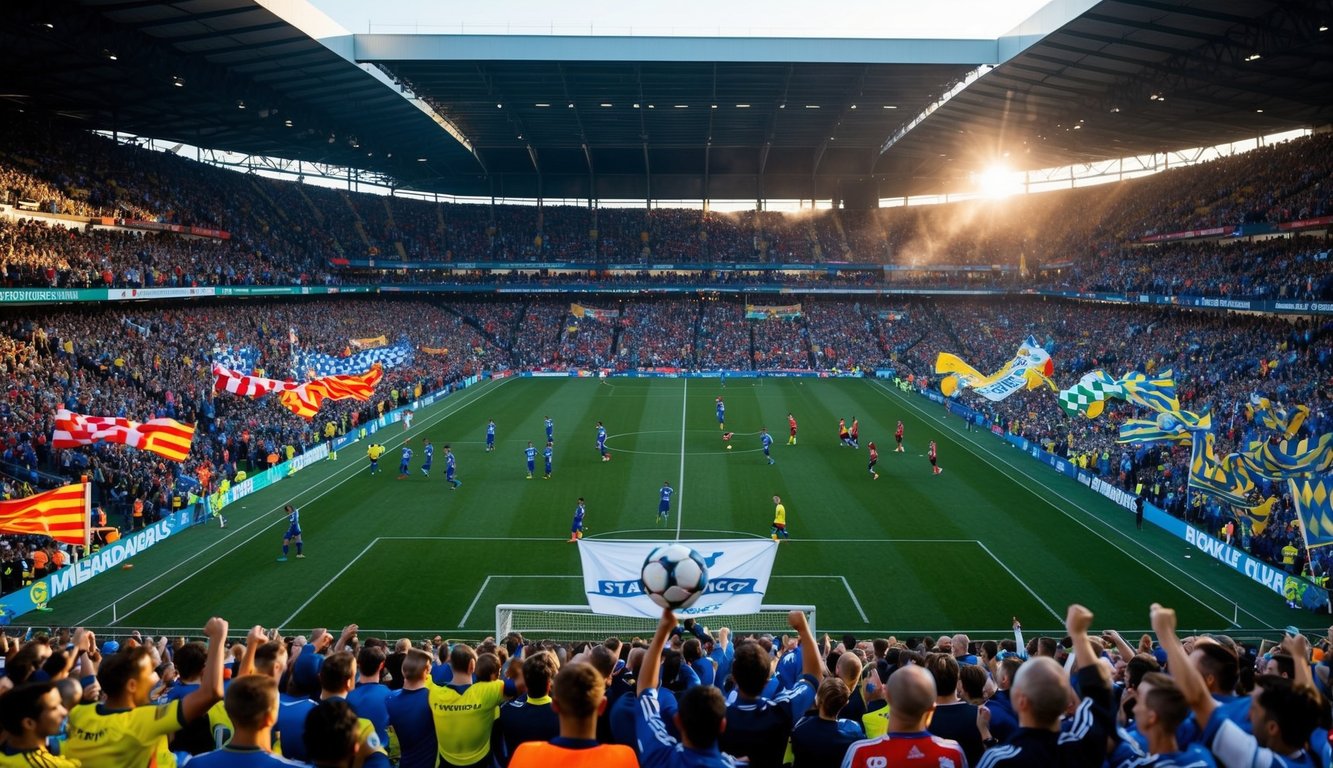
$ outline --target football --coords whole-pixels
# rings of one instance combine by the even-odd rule
[[[703,593],[708,581],[708,568],[703,558],[698,552],[683,544],[670,544],[657,547],[646,558],[641,571],[641,586],[654,603],[664,608],[677,609],[690,607]]]
[[[727,450],[732,450],[733,446],[729,444],[726,446]]]

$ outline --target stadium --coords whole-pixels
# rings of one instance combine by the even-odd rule
[[[398,673],[360,672],[399,690],[406,647],[419,647],[464,690],[453,649],[498,656],[497,676],[520,681],[534,650],[592,663],[662,657],[662,688],[753,698],[727,655],[758,638],[795,710],[781,735],[796,766],[840,763],[801,749],[792,727],[823,689],[843,677],[844,718],[897,721],[880,700],[895,669],[925,666],[946,699],[942,656],[986,671],[969,714],[1014,683],[1001,660],[1055,655],[1080,683],[1103,665],[1118,693],[1137,658],[1177,659],[1163,604],[1189,647],[1222,646],[1240,679],[1211,693],[1245,697],[1284,658],[1298,698],[1328,721],[1329,572],[1333,565],[1333,130],[1333,5],[1327,2],[1115,0],[1040,3],[996,32],[910,36],[873,28],[779,34],[602,26],[349,30],[344,4],[285,0],[16,0],[0,13],[0,349],[7,395],[0,402],[0,620],[13,690],[83,673],[86,703],[97,703],[97,664],[146,648],[159,678],[189,637],[228,649],[228,675],[251,677],[257,645],[318,661],[381,648]],[[667,644],[640,573],[646,552],[677,541],[692,547],[710,580]],[[509,765],[503,738],[481,752],[447,752],[454,731],[436,721],[440,765]],[[954,718],[930,732],[962,743],[967,763],[1008,760],[975,722],[963,739]],[[1328,732],[1259,744],[1328,766]],[[372,720],[395,764],[412,766],[411,739]],[[629,714],[630,738],[597,733],[654,766]],[[145,704],[102,676],[102,705]],[[723,752],[774,765],[736,737],[716,736]],[[607,691],[635,699],[634,678],[616,663]],[[1168,678],[1191,703],[1195,680],[1175,663]],[[2,723],[9,745],[27,745],[32,727]],[[129,765],[128,759],[85,753],[84,766]],[[173,739],[164,754],[208,751]]]

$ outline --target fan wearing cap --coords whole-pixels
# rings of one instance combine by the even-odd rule
[[[69,737],[65,744],[67,757],[87,765],[152,765],[169,768],[177,764],[175,756],[168,748],[168,737],[189,721],[205,714],[210,707],[222,698],[222,668],[224,645],[228,624],[226,620],[214,617],[203,627],[209,643],[205,668],[199,688],[182,699],[157,706],[149,705],[149,696],[157,681],[150,647],[139,646],[115,653],[104,659],[98,672],[98,680],[105,694],[105,702],[77,705],[69,714]]]

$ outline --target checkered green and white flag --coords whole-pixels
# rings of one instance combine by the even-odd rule
[[[1104,407],[1103,401],[1109,397],[1123,397],[1123,390],[1118,383],[1102,370],[1095,370],[1084,375],[1074,386],[1060,391],[1058,397],[1060,404],[1071,417],[1080,414],[1093,418],[1100,415]]]

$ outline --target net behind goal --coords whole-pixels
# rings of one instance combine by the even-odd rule
[[[627,639],[634,636],[651,637],[657,623],[654,619],[593,614],[587,605],[498,604],[496,608],[496,639],[500,640],[511,632],[520,632],[525,638],[557,640],[601,640],[611,636]],[[733,636],[768,634],[780,635],[791,632],[786,616],[792,609],[805,612],[812,632],[816,630],[816,610],[814,606],[800,605],[764,605],[758,613],[701,617],[697,621],[713,631],[723,627],[729,627]]]

